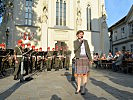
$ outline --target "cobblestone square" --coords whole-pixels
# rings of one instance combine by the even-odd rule
[[[76,83],[71,81],[71,70],[69,71],[67,71],[63,69],[62,69],[58,71],[44,72],[39,72],[33,75],[33,80],[21,83],[18,81],[14,81],[12,76],[7,77],[0,80],[0,100],[133,100],[133,83],[132,85],[133,80],[132,75],[120,73],[118,72],[113,72],[108,70],[96,69],[92,69],[91,72],[89,81],[86,88],[86,94],[82,96],[81,94],[75,94],[76,84]]]

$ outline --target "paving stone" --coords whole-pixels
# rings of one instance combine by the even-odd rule
[[[61,71],[56,71],[52,70],[51,72],[39,72],[33,75],[33,80],[21,83],[19,81],[15,81],[13,80],[13,76],[6,77],[2,79],[0,79],[0,100],[133,100],[133,75],[130,75],[121,73],[113,72],[109,70],[99,69],[92,69],[90,74],[90,78],[88,78],[88,82],[86,88],[86,94],[84,95],[79,94],[75,94],[76,86],[77,88],[76,83],[71,81],[71,70],[69,71],[67,71],[63,69],[59,70]]]

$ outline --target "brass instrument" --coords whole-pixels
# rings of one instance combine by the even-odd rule
[[[10,51],[6,56],[5,55],[3,59],[2,57],[2,62],[5,62],[7,59],[8,61],[8,59],[10,56]]]

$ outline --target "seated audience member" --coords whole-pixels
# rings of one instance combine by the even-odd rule
[[[118,71],[121,64],[122,64],[123,56],[122,52],[120,51],[118,52],[119,56],[116,60],[112,65],[113,72],[114,71]]]
[[[133,53],[129,52],[129,59],[132,59],[132,54]]]
[[[112,53],[109,53],[107,57],[108,62],[109,61],[113,59],[113,57]]]
[[[129,55],[127,51],[126,51],[124,52],[123,53],[123,59],[126,60],[129,58]]]
[[[101,58],[101,60],[106,60],[107,58],[106,59],[106,54],[103,54]]]
[[[96,69],[98,67],[98,63],[99,57],[98,53],[95,54],[94,52],[94,55],[93,60],[96,65]]]
[[[133,60],[133,54],[132,52],[131,57]]]
[[[119,56],[119,52],[116,52],[114,58],[115,61]]]

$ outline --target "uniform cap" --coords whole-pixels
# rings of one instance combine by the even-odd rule
[[[0,48],[2,45],[3,44],[0,44]]]
[[[5,47],[5,43],[4,45],[2,42],[1,47]]]
[[[56,50],[54,49],[56,48],[52,48],[52,51]]]
[[[33,44],[32,49],[36,47],[34,46]]]
[[[26,45],[25,44],[21,44],[22,47]]]
[[[35,51],[38,51],[38,49],[35,49]]]
[[[22,40],[18,40],[18,43],[22,43]]]
[[[39,50],[42,50],[42,47],[40,47]]]
[[[27,46],[31,46],[30,42],[28,45],[27,43]]]

